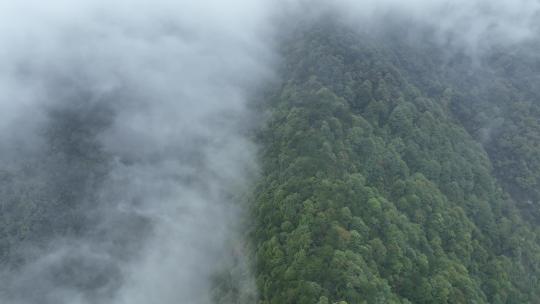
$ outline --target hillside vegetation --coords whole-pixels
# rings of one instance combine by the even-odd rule
[[[301,26],[284,44],[283,80],[265,104],[270,118],[259,135],[263,175],[256,190],[253,208],[255,223],[253,235],[259,296],[263,304],[365,303],[535,303],[540,297],[540,235],[538,211],[540,140],[538,90],[519,73],[518,58],[495,54],[487,58],[490,68],[462,74],[471,65],[464,54],[458,54],[445,63],[441,49],[414,46],[403,39],[383,39],[376,35],[366,35],[332,22],[317,22]]]

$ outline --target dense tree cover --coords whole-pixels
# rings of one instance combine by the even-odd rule
[[[267,105],[270,115],[267,125],[260,133],[262,168],[262,178],[255,192],[253,211],[255,222],[253,231],[260,303],[534,303],[540,296],[540,229],[523,220],[513,201],[494,176],[498,170],[505,171],[504,156],[492,161],[484,146],[456,116],[458,98],[468,98],[470,94],[458,94],[453,83],[444,88],[433,86],[425,71],[416,81],[411,80],[414,70],[404,62],[401,66],[393,49],[376,39],[332,23],[315,23],[302,27],[284,43],[283,83],[270,98]],[[535,119],[520,121],[518,128],[531,130],[520,139],[508,133],[507,140],[519,140],[525,146],[537,144]],[[501,140],[494,150],[513,149],[514,145]],[[532,174],[540,174],[533,163],[525,161]],[[539,114],[524,108],[532,118]],[[413,56],[405,50],[399,56]],[[524,148],[523,154],[533,153]]]
[[[444,52],[441,48],[429,43],[430,37],[411,41],[399,38],[400,29],[392,28],[393,35],[385,34],[392,41],[386,41],[394,52],[393,63],[401,66],[406,77],[425,91],[430,96],[447,96],[450,112],[485,149],[491,159],[495,175],[503,187],[510,195],[526,219],[537,225],[540,218],[540,118],[540,86],[540,57],[537,51],[540,45],[535,41],[509,46],[497,46],[471,57],[457,50]]]

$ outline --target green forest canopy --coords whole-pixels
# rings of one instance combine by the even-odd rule
[[[540,231],[539,226],[540,136],[538,88],[521,81],[528,75],[510,75],[499,69],[518,60],[494,54],[485,60],[490,70],[480,68],[465,79],[462,72],[470,67],[465,54],[455,54],[454,61],[441,64],[442,50],[419,47],[398,39],[394,40],[364,35],[332,22],[321,22],[302,27],[284,43],[283,81],[268,98],[266,108],[271,114],[267,125],[258,135],[262,147],[263,175],[253,198],[255,265],[261,304],[355,303],[533,303],[540,298]]]

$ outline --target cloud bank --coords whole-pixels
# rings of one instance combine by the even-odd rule
[[[210,303],[211,278],[231,250],[230,240],[235,240],[241,211],[237,196],[250,184],[249,179],[256,169],[253,144],[247,139],[246,124],[249,114],[246,104],[254,88],[271,76],[269,46],[267,42],[265,5],[248,1],[206,1],[202,3],[187,1],[70,1],[58,0],[43,2],[26,0],[0,3],[0,91],[0,111],[1,167],[5,182],[0,188],[3,209],[13,212],[3,217],[2,223],[25,231],[13,234],[25,237],[5,246],[4,260],[9,262],[0,275],[0,302],[12,303]]]
[[[477,56],[494,47],[513,45],[537,39],[540,34],[540,0],[497,0],[493,1],[485,0],[468,1],[464,0],[409,0],[405,1],[395,0],[364,0],[360,1],[350,0],[322,1],[304,0],[287,0],[285,8],[282,12],[289,12],[288,18],[294,15],[308,16],[307,20],[325,16],[330,12],[337,14],[337,18],[363,32],[375,32],[389,25],[393,25],[413,36],[423,33],[418,30],[430,30],[436,38],[436,43],[441,44],[452,50],[465,52],[473,56]]]

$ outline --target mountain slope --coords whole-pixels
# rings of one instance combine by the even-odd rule
[[[257,282],[262,303],[334,303],[341,300],[350,303],[532,303],[539,298],[540,253],[539,232],[523,219],[513,200],[499,185],[489,153],[455,114],[456,91],[451,81],[443,90],[430,90],[418,80],[427,79],[435,70],[428,67],[423,76],[416,76],[406,64],[400,65],[399,56],[411,55],[376,38],[328,21],[304,25],[284,43],[283,84],[268,101],[270,118],[260,137],[262,146],[263,176],[257,189],[253,211],[256,221],[253,234],[256,250]]]

